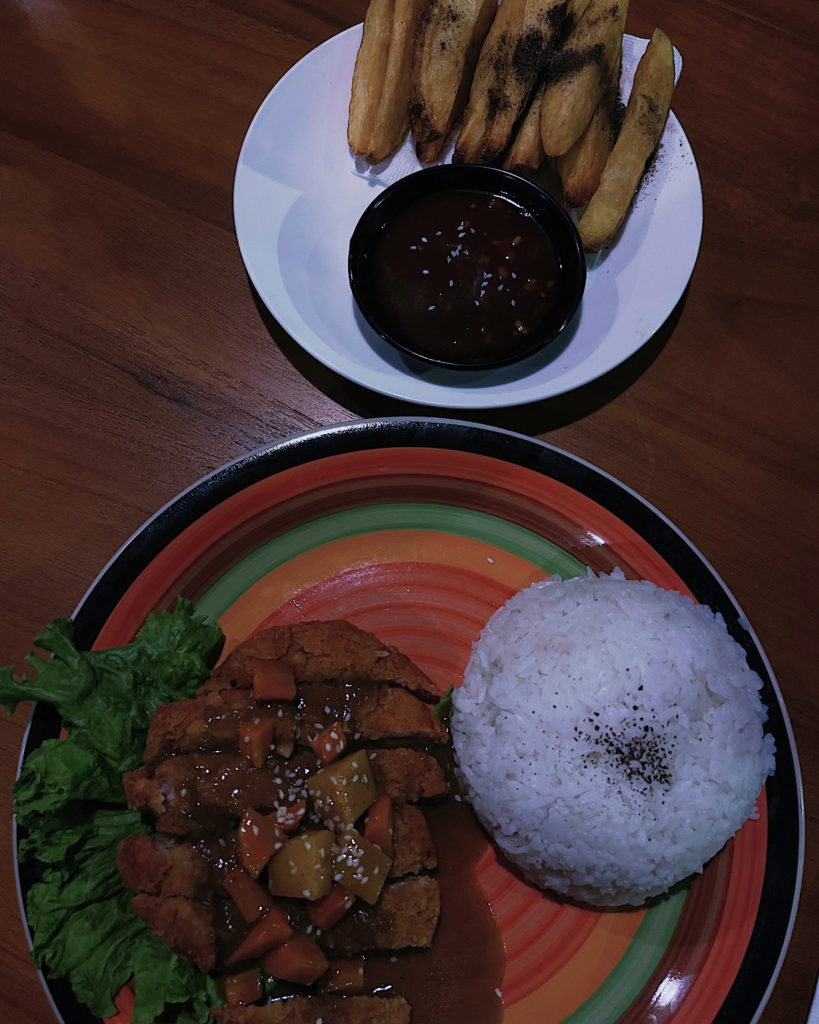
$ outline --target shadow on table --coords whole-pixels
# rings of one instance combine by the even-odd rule
[[[348,380],[325,366],[298,345],[269,312],[251,282],[247,281],[260,316],[271,337],[291,364],[311,383],[338,404],[361,418],[392,416],[433,416],[477,422],[534,436],[560,428],[581,419],[607,404],[625,391],[649,368],[668,342],[679,320],[687,298],[687,288],[666,321],[640,349],[617,367],[593,382],[559,396],[506,408],[485,408],[463,409],[419,404],[385,396]]]

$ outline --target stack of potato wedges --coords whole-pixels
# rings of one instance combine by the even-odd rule
[[[666,35],[656,28],[636,71],[631,94],[624,110],[620,98],[622,45],[629,0],[448,0],[370,0],[354,70],[348,124],[348,141],[353,153],[376,165],[394,155],[410,133],[421,164],[438,163],[449,141],[454,138],[453,162],[495,164],[522,174],[537,171],[548,162],[554,167],[566,207],[581,210],[577,227],[586,250],[593,253],[611,244],[625,219],[647,165],[663,135],[675,82],[673,49]]]

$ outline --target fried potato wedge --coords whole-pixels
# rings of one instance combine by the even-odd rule
[[[588,125],[580,137],[568,151],[554,160],[555,171],[560,181],[564,205],[571,209],[582,207],[588,203],[599,185],[604,167],[614,145],[616,115],[618,108],[618,90],[621,66],[618,62],[610,81]]]
[[[426,6],[426,0],[395,0],[389,54],[382,93],[374,125],[367,158],[369,163],[376,164],[386,159],[400,147],[406,137],[409,126],[409,104],[412,82],[412,69],[416,35],[422,14]]]
[[[448,136],[455,122],[462,116],[479,53],[497,11],[497,0],[432,0],[421,22],[416,47],[413,83],[410,105],[410,127],[415,142],[426,143]]]
[[[631,205],[648,161],[658,146],[666,124],[675,83],[673,48],[667,36],[659,29],[655,29],[644,54],[637,67],[621,130],[605,165],[600,183],[578,224],[578,230],[586,251],[595,252],[608,245],[619,229]]]
[[[348,119],[348,140],[354,152],[365,157],[370,164],[380,163],[396,152],[406,137],[409,126],[409,108],[415,40],[421,16],[426,6],[426,0],[395,0],[383,7],[385,0],[371,0],[364,26],[364,32],[354,68],[350,115]],[[384,26],[388,7],[391,7],[389,35],[385,40]],[[351,132],[350,124],[361,131]],[[368,39],[368,20],[372,24]]]
[[[502,164],[505,169],[518,172],[538,169],[546,158],[542,143],[540,129],[540,105],[545,89],[546,83],[543,79],[538,86],[523,117],[516,128],[513,139]]]
[[[448,137],[443,135],[435,139],[423,142],[416,143],[416,155],[420,163],[426,165],[434,164],[440,160],[445,145]]]
[[[356,58],[352,81],[347,134],[349,146],[355,154],[363,156],[369,151],[371,135],[383,88],[389,52],[393,18],[394,0],[371,0],[365,16],[362,39]]]
[[[589,123],[612,76],[614,67],[619,65],[622,52],[622,40],[629,0],[591,0],[559,54],[549,65],[550,80],[541,103],[541,138],[546,155],[552,157],[564,155],[579,138]]]
[[[516,123],[536,86],[540,74],[548,59],[550,50],[562,27],[568,7],[568,0],[502,0],[478,57],[463,124],[459,133],[453,158],[454,162],[492,163],[499,159],[509,142]]]
[[[551,55],[528,104],[525,114],[519,121],[515,130],[513,139],[502,164],[505,169],[522,172],[539,169],[545,158],[545,153],[540,135],[540,107],[549,79],[548,63],[559,57],[562,41],[567,38],[591,0],[569,0],[569,4],[560,34],[561,40],[552,51]]]

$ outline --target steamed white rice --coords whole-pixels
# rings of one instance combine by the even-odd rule
[[[743,649],[730,637],[722,619],[685,596],[615,575],[544,581],[519,592],[492,616],[474,647],[460,688],[455,691],[451,733],[464,794],[502,851],[534,884],[594,905],[640,904],[701,869],[751,815],[765,778],[774,771],[774,742],[762,729],[767,716],[759,695],[761,680],[748,666]]]

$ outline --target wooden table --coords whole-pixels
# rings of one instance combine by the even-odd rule
[[[50,619],[70,613],[101,567],[150,514],[202,475],[246,451],[289,434],[361,417],[429,412],[379,397],[334,375],[299,349],[275,324],[268,331],[253,301],[234,235],[230,192],[239,148],[254,111],[279,77],[316,45],[363,18],[366,0],[236,2],[143,0],[6,0],[0,7],[0,335],[3,426],[0,436],[0,663],[21,666],[34,636]],[[684,55],[685,70],[673,103],[697,156],[705,204],[703,245],[687,292],[667,327],[622,369],[575,394],[505,411],[470,413],[468,417],[542,438],[605,469],[666,513],[716,567],[755,627],[777,675],[795,730],[808,802],[808,832],[802,904],[780,978],[761,1020],[766,1024],[796,1024],[806,1017],[816,976],[819,847],[814,802],[819,794],[816,597],[808,572],[817,565],[817,396],[815,242],[816,5],[784,0],[774,8],[757,0],[674,5],[634,0],[626,27],[641,36],[660,23]],[[54,1016],[27,954],[8,837],[0,867],[0,992],[10,1018],[18,1024],[44,1024]],[[10,719],[0,715],[0,820],[11,835],[11,789],[28,712],[25,705]]]

